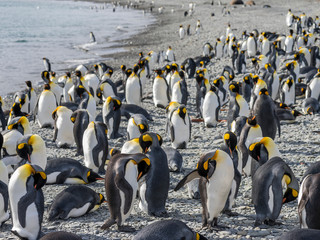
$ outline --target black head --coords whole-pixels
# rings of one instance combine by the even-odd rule
[[[32,88],[32,84],[31,81],[25,81],[26,85],[30,88]]]
[[[255,84],[258,82],[259,78],[259,76],[258,75],[254,75],[252,79]]]
[[[267,95],[268,97],[269,94],[266,88],[264,88],[260,90],[259,95]]]
[[[45,83],[49,83],[50,81],[50,73],[48,71],[44,71],[41,73],[41,77]]]
[[[75,76],[79,77],[83,76],[82,75],[81,71],[77,70],[75,72]]]
[[[291,188],[288,188],[285,193],[283,197],[283,201],[282,202],[283,204],[286,203],[293,201],[298,197],[298,192],[295,190]]]
[[[34,178],[34,188],[37,190],[41,189],[46,183],[47,181],[47,177],[45,173],[40,167],[36,165],[32,165],[33,169],[34,167],[35,172],[33,176]]]
[[[16,151],[19,156],[24,159],[30,162],[31,162],[30,158],[30,154],[31,156],[33,150],[32,146],[28,144],[25,140],[24,138],[23,140],[18,142],[17,144]]]
[[[247,123],[251,126],[256,126],[257,124],[256,116],[249,116],[247,120]]]
[[[199,175],[208,179],[212,176],[215,171],[216,167],[216,161],[213,156],[217,155],[212,153],[208,153],[206,154],[201,156],[199,162],[198,160],[197,168]]]
[[[238,93],[240,92],[239,84],[235,82],[231,82],[229,85],[229,88],[231,92]]]
[[[137,74],[139,70],[139,66],[137,65],[135,65],[133,69],[133,71],[136,75]]]
[[[126,70],[126,66],[125,65],[121,65],[120,69],[125,72]]]
[[[90,169],[87,173],[87,179],[88,183],[90,183],[94,182],[98,180],[104,180],[104,178],[103,178],[98,174]]]
[[[229,131],[224,134],[224,140],[226,145],[229,149],[232,156],[232,153],[235,149],[237,145],[237,137],[233,132]]]

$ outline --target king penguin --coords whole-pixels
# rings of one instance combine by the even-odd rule
[[[165,108],[169,103],[169,86],[167,82],[163,77],[163,73],[164,73],[161,69],[157,69],[156,71],[155,69],[156,76],[153,82],[153,101],[155,106],[161,108]]]
[[[8,183],[9,179],[8,176],[8,172],[7,168],[3,162],[2,159],[0,159],[0,226],[2,226],[9,218],[9,214],[8,207],[9,203],[8,188]],[[1,133],[0,134],[0,149],[2,148],[3,140]]]
[[[218,92],[217,88],[212,85],[211,85],[210,89],[206,94],[203,101],[202,108],[202,115],[204,120],[205,126],[209,128],[217,126],[217,124],[219,120],[219,111],[221,106],[220,105],[220,99],[217,92]]]
[[[74,143],[73,127],[73,123],[71,120],[71,115],[73,114],[72,110],[69,109],[63,106],[59,106],[53,111],[52,116],[55,122],[54,127],[54,135],[53,139],[56,143],[58,148],[71,147]]]
[[[102,108],[102,112],[103,120],[104,124],[106,124],[108,129],[108,137],[109,139],[113,139],[121,137],[121,134],[118,133],[121,117],[121,112],[120,108],[122,104],[119,98],[117,97],[108,97],[105,101]]]

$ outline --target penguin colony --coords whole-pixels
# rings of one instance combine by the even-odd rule
[[[221,231],[230,231],[232,227],[220,223],[226,218],[239,218],[234,209],[238,194],[246,190],[241,187],[241,181],[251,181],[251,196],[254,213],[251,223],[257,227],[263,226],[268,229],[285,223],[285,219],[278,220],[282,208],[288,202],[294,212],[296,204],[301,229],[293,236],[289,234],[282,239],[318,238],[320,226],[318,217],[319,207],[317,203],[320,168],[319,161],[310,166],[300,180],[290,167],[277,144],[281,136],[281,128],[285,128],[287,123],[299,122],[299,115],[315,115],[319,113],[320,90],[320,56],[316,38],[320,30],[318,17],[296,16],[289,10],[285,19],[289,34],[253,31],[236,37],[229,23],[225,35],[217,38],[216,44],[204,43],[202,55],[185,59],[177,59],[171,46],[165,52],[159,53],[152,51],[145,55],[141,51],[133,66],[109,66],[102,62],[87,66],[81,65],[72,71],[57,77],[48,58],[43,58],[44,70],[41,74],[44,84],[41,93],[37,96],[30,81],[26,81],[27,91],[15,93],[12,108],[4,112],[2,98],[0,112],[2,131],[0,135],[1,152],[0,169],[0,224],[21,239],[82,239],[73,233],[58,232],[45,235],[41,228],[44,221],[65,221],[88,214],[100,214],[106,217],[99,229],[107,231],[133,232],[133,239],[211,239]],[[224,126],[224,132],[220,142],[211,146],[212,150],[201,153],[191,170],[184,170],[184,149],[192,148],[192,143],[195,139],[191,134],[192,125],[202,124],[205,130],[213,132],[217,126]],[[189,192],[186,196],[197,208],[195,214],[201,214],[203,229],[192,229],[184,223],[183,218],[175,219],[174,213],[167,206],[172,190]],[[50,184],[61,184],[68,185],[54,199],[49,207],[44,204],[46,196],[42,190]],[[74,155],[59,158],[48,158],[46,149],[49,144],[58,148],[69,148]],[[144,227],[138,233],[131,225],[139,215],[159,220]],[[232,60],[217,74],[210,73],[210,66],[222,58]],[[31,124],[52,130],[53,138],[40,136],[32,129]],[[157,116],[143,108],[147,102],[153,104],[163,116]],[[164,136],[152,131],[152,124],[161,124],[166,132]],[[172,175],[180,173],[179,182],[170,187]],[[198,19],[195,32],[198,36],[204,30]],[[179,31],[181,41],[188,36],[181,25]],[[104,185],[105,191],[100,193],[94,190],[98,184]],[[195,3],[189,6],[191,11],[195,11]],[[119,124],[127,126],[123,130]],[[74,160],[75,155],[82,160]],[[152,92],[148,87],[152,84]]]

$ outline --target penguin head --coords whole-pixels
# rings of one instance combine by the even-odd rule
[[[256,126],[257,124],[256,116],[249,116],[247,119],[247,123],[251,126]]]
[[[67,78],[71,78],[71,73],[69,72],[67,72],[65,73]]]
[[[132,73],[132,69],[127,69],[125,72],[127,77],[129,77]]]
[[[137,178],[137,182],[138,181],[147,173],[150,168],[151,162],[150,164],[150,160],[146,155],[142,154],[138,154],[137,156],[136,154],[134,161],[133,159],[133,163],[137,165],[138,174]]]
[[[230,91],[236,93],[238,93],[239,95],[240,89],[238,83],[234,82],[231,82],[229,86]]]
[[[7,127],[9,129],[7,130],[16,129],[22,134],[24,134],[24,130],[29,126],[29,120],[24,116],[20,116],[22,117],[17,117],[12,119],[8,125]]]
[[[264,95],[268,96],[269,94],[266,88],[264,88],[260,90],[259,95]]]
[[[143,58],[144,54],[143,56],[143,52],[139,52],[139,57],[142,58]]]
[[[160,76],[164,73],[162,69],[157,69],[153,71],[158,75],[156,76]]]
[[[249,146],[249,155],[257,161],[259,162],[261,158],[262,159],[268,159],[268,150],[266,147],[267,143],[268,145],[267,141],[270,141],[271,138],[265,138],[267,139],[262,138],[260,141],[253,143]]]
[[[139,70],[139,66],[138,65],[134,65],[133,72],[133,73],[137,74]]]
[[[250,79],[251,79],[250,75],[245,75],[243,78],[243,82],[247,83],[245,84],[250,84],[251,83]]]
[[[286,82],[286,83],[289,87],[289,89],[293,86],[294,82],[293,78],[291,77],[289,77]]]
[[[50,73],[48,71],[44,71],[41,73],[41,77],[45,83],[49,83],[50,81]]]
[[[171,72],[171,67],[168,63],[165,67],[165,70],[167,74],[170,72]]]
[[[183,71],[185,71],[185,66],[184,65],[180,65],[180,69]]]
[[[259,79],[259,76],[258,75],[254,75],[252,78],[252,79],[255,85],[258,81]]]
[[[178,109],[177,110],[178,115],[184,120],[184,123],[187,123],[185,122],[186,120],[185,119],[187,112],[185,105],[180,105]]]
[[[25,164],[21,166],[20,165],[19,169],[22,173],[20,177],[27,179],[31,176],[32,176],[34,180],[33,183],[33,187],[37,190],[41,189],[45,184],[47,180],[47,177],[43,169],[39,166],[37,165]]]
[[[21,115],[22,111],[21,113],[21,109],[22,105],[19,103],[14,103],[12,107],[10,112],[17,116]]]
[[[82,76],[82,75],[81,71],[77,70],[75,72],[75,76],[79,77],[80,79]]]
[[[294,117],[300,116],[304,115],[302,113],[296,110],[292,110],[291,112]]]
[[[218,77],[217,79],[213,80],[213,84],[218,88],[220,87],[221,81]]]
[[[49,84],[44,84],[43,89],[44,87],[44,92],[46,90],[50,90],[51,88]]]
[[[108,73],[110,77],[113,75],[113,69],[108,69]]]
[[[98,174],[90,169],[89,169],[87,173],[87,182],[90,183],[94,182],[98,180],[104,180],[104,178],[103,178]]]
[[[231,157],[233,155],[232,153],[235,149],[237,145],[237,137],[233,132],[229,131],[225,133],[224,136],[225,145],[229,148],[230,152]]]
[[[121,105],[122,105],[121,100],[117,97],[111,97],[109,96],[106,100],[108,108],[110,109],[111,106],[114,112],[115,111],[119,109],[120,109]]]
[[[31,81],[25,81],[25,82],[27,86],[27,87],[32,88],[32,84]]]
[[[178,67],[176,63],[172,63],[174,64],[171,64],[171,71],[173,72],[177,71]]]
[[[146,132],[142,134],[141,135],[139,138],[139,143],[145,154],[152,145],[156,146],[157,145],[161,146],[163,141],[161,136],[158,134],[157,134],[150,132]]]
[[[214,85],[210,84],[210,90],[208,91],[216,92],[217,90],[217,89]]]
[[[104,199],[106,198],[100,193],[98,193],[99,198],[99,202],[98,205],[100,205],[105,202],[108,202]]]
[[[290,176],[290,174],[285,173],[282,179],[282,183],[284,186],[285,184],[287,188],[286,191],[283,196],[283,200],[282,203],[285,203],[290,202],[294,200],[298,197],[299,186],[298,183],[294,177]]]
[[[126,66],[125,65],[121,65],[120,69],[124,72],[126,71]]]
[[[55,78],[56,76],[56,72],[52,71],[49,73],[51,74],[51,78]]]
[[[181,79],[184,79],[185,77],[185,75],[183,71],[179,71],[179,75]]]
[[[199,86],[201,83],[204,79],[204,78],[203,74],[199,72],[200,73],[196,75],[196,80]]]
[[[24,139],[23,139],[22,143],[20,140],[18,143],[16,149],[17,154],[23,159],[27,160],[27,161],[31,162],[30,158],[30,154],[31,155],[33,151],[33,147],[29,144],[27,143],[29,142],[25,142]]]
[[[313,107],[308,107],[306,111],[307,114],[312,115],[316,112],[315,111]]]
[[[18,155],[22,158],[28,161],[30,161],[30,156],[31,156],[33,151],[36,150],[36,151],[46,146],[45,145],[43,140],[39,135],[35,134],[30,134],[23,136],[17,143],[17,145],[16,150]]]
[[[175,109],[179,107],[181,105],[177,102],[172,101],[174,102],[170,102],[168,106],[166,108],[166,113],[168,113]]]
[[[204,62],[202,61],[200,61],[199,65],[200,63],[200,67],[204,67]]]
[[[97,88],[96,92],[96,96],[100,99],[102,100],[102,94],[103,96],[102,92],[102,88],[101,90],[102,85],[99,85],[101,86]]]
[[[217,152],[211,152],[201,156],[199,161],[198,162],[197,166],[197,170],[200,176],[204,177],[207,179],[211,178],[211,177],[215,171],[217,162],[216,158],[218,157],[218,152],[219,150],[215,151]]]

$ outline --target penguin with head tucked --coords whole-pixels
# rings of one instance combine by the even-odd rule
[[[67,158],[59,158],[53,159],[48,161],[47,166],[45,171],[47,175],[47,184],[86,184],[94,182],[98,180],[104,180],[99,175],[90,169],[84,166],[78,161],[73,159]]]
[[[103,120],[104,124],[106,124],[108,129],[108,137],[109,139],[113,139],[121,137],[122,135],[118,133],[121,117],[121,112],[120,108],[122,104],[120,99],[117,97],[108,97],[105,101],[102,108],[102,112]]]
[[[56,109],[58,105],[54,94],[50,89],[50,85],[48,84],[44,84],[44,89],[40,95],[39,95],[37,103],[34,110],[34,118],[38,117],[37,118],[37,122],[41,128],[48,127],[53,127],[54,125],[54,121],[52,118],[52,112]]]
[[[174,189],[175,191],[179,190],[182,186],[196,178],[200,178],[200,182],[199,186],[202,208],[202,226],[211,229],[220,229],[217,223],[218,217],[224,207],[228,197],[231,187],[234,176],[234,168],[233,163],[229,155],[225,152],[221,150],[218,150],[202,155],[197,165],[197,169],[193,171],[183,178]]]
[[[249,155],[256,160],[251,162],[251,176],[253,177],[256,171],[260,166],[264,164],[270,159],[274,157],[281,157],[281,155],[276,144],[275,143],[270,137],[266,137],[262,138],[256,138],[250,145],[248,149],[249,149]]]
[[[279,136],[280,138],[280,122],[276,114],[275,107],[275,105],[273,101],[269,95],[267,89],[264,89],[260,90],[259,95],[254,105],[252,111],[254,116],[255,114],[257,121],[257,122],[260,126],[264,137],[270,137],[273,139],[275,138],[277,130],[278,130]]]
[[[9,218],[9,213],[8,208],[9,202],[8,187],[8,183],[9,179],[8,176],[8,172],[7,168],[3,162],[1,158],[1,151],[0,153],[0,227],[2,226],[4,222],[6,222]],[[0,132],[0,149],[2,148],[3,142],[3,137]]]
[[[60,148],[71,147],[74,143],[75,142],[73,132],[73,122],[71,121],[71,117],[73,113],[72,110],[69,109],[63,106],[59,106],[53,111],[52,116],[55,122],[54,127],[54,134],[53,141],[56,142],[57,146]]]
[[[142,183],[139,188],[140,199],[139,206],[140,209],[149,215],[154,216],[166,216],[167,214],[165,207],[166,201],[168,196],[169,184],[169,180],[170,180],[167,156],[163,149],[161,147],[162,139],[160,135],[151,132],[147,132],[142,134],[139,139],[140,145],[150,160],[151,165],[149,170],[144,179],[142,179]]]
[[[295,83],[292,77],[290,76],[288,79],[283,81],[282,83],[280,95],[280,101],[285,104],[289,106],[295,104]]]
[[[17,143],[16,150],[19,156],[28,162],[29,162],[34,165],[37,165],[43,169],[45,169],[47,164],[47,161],[46,146],[44,141],[39,135],[35,134],[30,134],[22,137]]]
[[[127,136],[128,140],[130,140],[134,138],[139,138],[141,134],[148,131],[149,130],[149,126],[148,121],[142,114],[133,114],[129,120],[128,121],[127,132]]]
[[[92,120],[89,124],[83,135],[83,139],[82,143],[84,156],[84,162],[85,166],[91,169],[96,172],[103,174],[105,173],[105,163],[107,159],[108,151],[108,139],[107,135],[108,131],[107,127],[104,123],[100,122],[93,122]]]
[[[42,168],[36,165],[24,164],[17,169],[12,175],[9,182],[9,189],[10,207],[12,216],[12,220],[13,224],[11,231],[17,236],[22,239],[38,239],[40,236],[44,210],[44,197],[41,189],[46,182],[46,175]]]
[[[320,110],[320,105],[318,100],[314,98],[310,97],[305,99],[304,99],[301,106],[302,108],[302,112],[305,114],[315,114],[319,112]]]
[[[70,119],[73,123],[73,134],[74,138],[77,148],[77,155],[82,155],[83,153],[83,149],[82,144],[83,134],[87,127],[89,123],[93,121],[94,120],[93,118],[87,110],[83,109],[79,109],[72,113]]]
[[[246,122],[241,131],[240,137],[239,140],[238,147],[241,153],[242,158],[243,170],[243,171],[246,176],[250,176],[251,174],[251,164],[252,158],[249,154],[249,149],[248,151],[249,146],[253,140],[259,137],[262,137],[262,132],[261,128],[257,123],[256,117],[254,116],[249,116],[246,121]]]
[[[114,83],[111,79],[106,79],[101,82],[96,91],[96,93],[97,97],[103,100],[104,100],[110,96],[113,97],[118,95],[117,89]]]
[[[146,226],[135,235],[132,240],[147,240],[151,239],[155,240],[172,239],[188,239],[203,240],[207,239],[207,238],[196,232],[195,232],[184,223],[178,220],[159,220],[161,221],[154,222],[147,226]]]
[[[30,126],[29,119],[24,116],[20,116],[22,117],[16,117],[11,120],[8,124],[7,129],[8,127],[8,130],[16,129],[17,130],[23,135],[32,134],[32,132]]]
[[[238,83],[236,82],[231,82],[229,86],[230,91],[232,92],[229,103],[229,109],[227,118],[227,122],[228,130],[232,129],[231,128],[231,123],[239,116],[243,116],[247,117],[248,116],[250,112],[249,110],[249,106],[247,102],[240,93],[240,88]]]
[[[170,132],[170,136],[172,145],[172,147],[180,149],[183,149],[187,147],[187,143],[190,141],[191,137],[191,121],[186,108],[184,105],[180,105],[179,107],[169,113],[168,119],[167,119]]]
[[[84,215],[90,212],[96,211],[105,200],[104,196],[100,193],[97,193],[93,190],[85,186],[81,185],[74,185],[76,186],[71,186],[65,189],[59,193],[57,195],[50,206],[48,210],[48,221],[52,221],[56,219],[67,219],[73,217],[79,217]]]
[[[233,179],[229,195],[224,208],[224,213],[230,216],[235,215],[237,214],[235,212],[234,214],[231,210],[234,204],[235,198],[236,198],[238,193],[241,180],[242,166],[242,160],[240,157],[240,153],[237,147],[237,136],[233,133],[229,131],[224,134],[224,145],[220,148],[221,150],[226,152],[231,158],[233,162],[234,168],[234,179]]]
[[[215,86],[211,85],[210,89],[205,95],[202,106],[202,115],[204,120],[205,126],[209,128],[217,126],[217,124],[219,120],[219,111],[221,106],[220,105],[220,99],[217,92],[218,92],[217,88]]]
[[[298,196],[299,186],[298,182],[289,166],[279,157],[274,157],[258,168],[252,180],[252,199],[255,209],[256,213],[256,217],[255,226],[261,225],[263,223],[270,225],[275,225],[283,204],[295,200]]]
[[[124,225],[125,220],[128,218],[131,212],[138,188],[138,181],[149,171],[151,163],[150,159],[146,155],[142,154],[117,154],[112,157],[108,165],[105,180],[105,186],[106,196],[108,200],[108,204],[110,213],[110,218],[103,223],[102,229],[107,229],[116,223],[119,231],[131,232],[135,230],[132,227]]]

